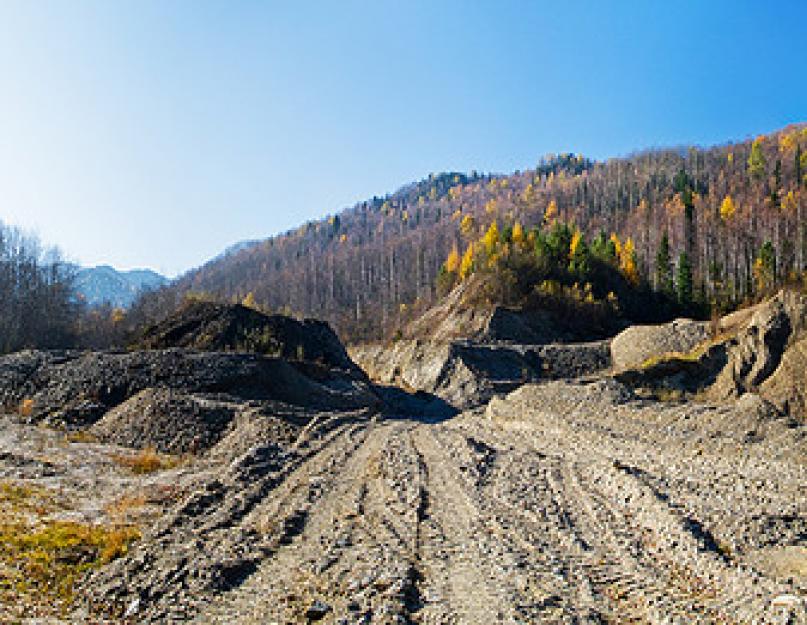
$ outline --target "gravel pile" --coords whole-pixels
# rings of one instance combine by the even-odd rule
[[[686,353],[709,338],[708,323],[687,319],[677,319],[669,323],[658,325],[643,325],[631,326],[612,339],[611,350],[613,364],[616,369],[624,369],[638,366],[651,358],[666,354],[681,353]]]

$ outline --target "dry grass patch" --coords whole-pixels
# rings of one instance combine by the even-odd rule
[[[20,416],[25,417],[29,417],[33,412],[34,406],[34,402],[32,398],[27,398],[21,401],[18,407],[18,412]]]
[[[639,369],[644,370],[652,368],[663,363],[677,362],[694,363],[699,361],[712,348],[716,346],[729,341],[735,337],[737,333],[721,333],[699,344],[694,348],[687,352],[668,352],[650,357],[639,365]]]
[[[25,613],[32,610],[54,614],[64,613],[71,604],[77,579],[88,569],[101,566],[126,553],[130,544],[141,535],[133,525],[117,523],[101,525],[47,518],[51,514],[61,510],[55,493],[47,489],[22,483],[0,481],[0,605],[18,607]]]
[[[96,443],[100,440],[93,434],[86,430],[77,430],[69,433],[65,435],[65,441],[72,443]]]
[[[142,495],[125,495],[109,503],[105,507],[105,512],[108,518],[115,523],[124,524],[129,523],[132,519],[136,518],[147,503],[146,497]]]
[[[80,576],[89,569],[104,565],[127,552],[130,544],[141,536],[135,527],[114,525],[107,526],[84,524],[71,521],[52,520],[38,524],[30,524],[23,521],[0,523],[0,600],[4,603],[13,603],[18,601],[42,603],[62,611],[67,610],[73,599],[75,583]]]
[[[149,447],[132,454],[118,454],[113,456],[113,460],[120,465],[127,468],[136,474],[146,474],[173,468],[179,465],[183,459],[174,456],[158,453],[154,447]]]
[[[57,509],[57,499],[55,493],[45,488],[24,483],[19,483],[6,480],[0,482],[0,522],[4,522],[10,519],[16,519],[21,516],[42,515]]]

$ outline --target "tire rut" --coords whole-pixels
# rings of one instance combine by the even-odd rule
[[[340,428],[319,452],[313,453],[244,520],[267,535],[270,546],[255,572],[239,586],[221,595],[199,619],[200,623],[274,623],[470,625],[524,623],[722,624],[769,623],[771,597],[781,594],[781,586],[728,556],[703,522],[668,489],[669,483],[637,441],[603,439],[593,447],[604,429],[591,433],[576,422],[556,418],[531,430],[506,430],[473,414],[436,424],[397,419]],[[632,463],[644,458],[643,469]]]

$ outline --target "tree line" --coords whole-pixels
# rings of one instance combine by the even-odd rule
[[[135,310],[125,311],[108,305],[88,307],[76,293],[77,266],[65,260],[57,248],[44,246],[36,236],[0,222],[0,353],[8,353],[28,349],[101,349],[124,346],[135,336],[143,324],[159,316],[168,307],[162,303],[160,310],[149,309],[144,300]]]
[[[62,348],[74,345],[76,340],[78,306],[73,295],[74,272],[70,265],[64,262],[56,249],[43,247],[36,237],[26,234],[20,230],[0,223],[0,352],[4,353],[27,348]]]

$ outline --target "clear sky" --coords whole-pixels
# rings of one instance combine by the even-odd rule
[[[200,264],[236,241],[269,236],[440,170],[507,172],[532,166],[546,152],[575,151],[599,159],[650,146],[733,141],[807,119],[807,2],[727,0],[591,2],[483,0],[281,2],[101,0],[4,0],[0,5],[0,220],[29,228],[82,264],[110,263],[119,268],[148,267],[173,275]]]

